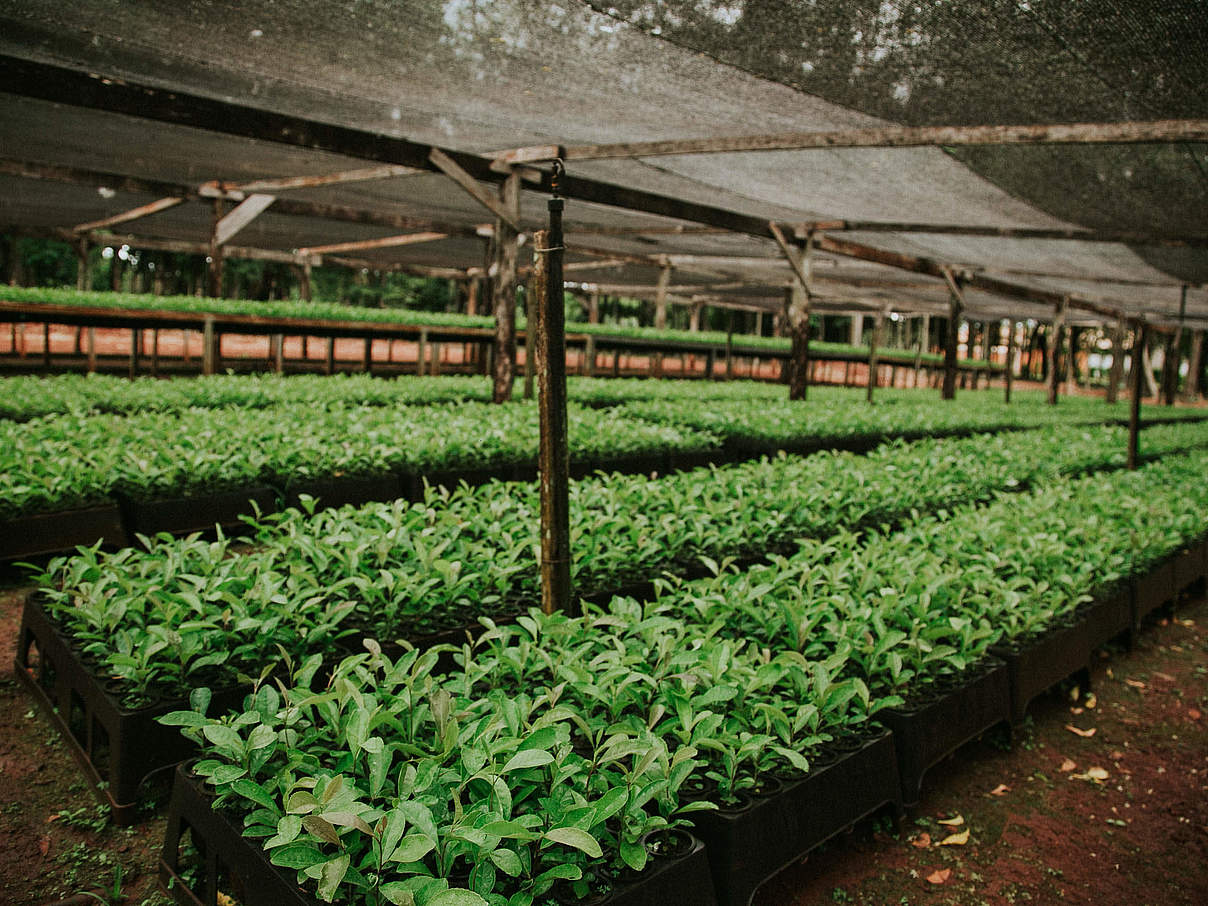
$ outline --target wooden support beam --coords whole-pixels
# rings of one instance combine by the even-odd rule
[[[308,302],[312,300],[312,267],[311,262],[307,261],[297,267],[297,272],[299,287],[299,296],[301,300]]]
[[[203,336],[203,352],[202,371],[203,375],[214,375],[220,365],[218,351],[218,345],[213,316],[206,316],[204,321]]]
[[[925,347],[929,348],[930,340],[930,315],[923,314],[922,321],[916,341],[915,359],[913,368],[914,372],[914,379],[913,386],[919,386],[919,381],[920,371],[922,364],[922,357]]]
[[[1141,399],[1143,387],[1144,353],[1148,343],[1148,326],[1143,322],[1135,326],[1131,376],[1132,390],[1130,404],[1129,435],[1127,457],[1127,468],[1134,471],[1138,467]]]
[[[184,197],[174,197],[170,196],[105,218],[80,224],[72,228],[72,232],[81,233],[106,228],[140,219],[174,207],[185,201]]]
[[[217,227],[224,214],[224,207],[222,199],[214,199],[213,204],[213,228],[208,253],[208,261],[207,295],[214,298],[221,297],[223,293],[223,247],[217,240]]]
[[[802,244],[790,244],[777,223],[769,222],[768,228],[797,279],[787,290],[784,305],[784,314],[791,339],[791,350],[788,368],[789,400],[807,400],[809,379],[809,318],[812,293],[811,288],[813,236],[808,234]]]
[[[945,340],[945,348],[944,371],[941,396],[942,400],[954,400],[956,392],[957,366],[957,350],[960,315],[964,309],[964,297],[961,279],[957,278],[951,269],[943,269],[943,275],[948,285],[950,296],[949,310]]]
[[[420,232],[415,233],[371,239],[300,248],[295,252],[301,256],[312,256],[355,251],[398,247],[447,239],[449,234],[437,232]]]
[[[1188,287],[1183,284],[1180,295],[1180,304],[1177,325],[1173,335],[1168,335],[1166,345],[1166,353],[1164,357],[1165,395],[1165,403],[1168,407],[1173,405],[1177,391],[1179,380],[1179,367],[1181,358],[1182,336],[1186,314],[1187,295]]]
[[[424,376],[426,371],[428,348],[428,332],[426,328],[421,328],[419,335],[417,346],[417,376]]]
[[[325,366],[324,370],[326,375],[332,375],[335,371],[335,336],[327,336],[325,346]]]
[[[524,291],[524,298],[526,322],[524,345],[525,351],[524,376],[524,399],[529,400],[534,399],[534,382],[538,350],[536,320],[539,314],[535,300],[537,291],[534,277],[532,273],[532,268],[528,268],[530,272]]]
[[[993,145],[1114,144],[1208,142],[1208,119],[1183,119],[1139,122],[1076,123],[1043,125],[888,127],[834,131],[820,131],[588,145],[568,145],[561,149],[564,161],[628,158],[689,154],[742,153],[759,151],[812,150],[852,148],[947,147]],[[530,149],[514,149],[509,159],[530,161],[538,160]]]
[[[1011,401],[1015,369],[1016,336],[1017,326],[1015,320],[1007,320],[1007,346],[1004,381],[1004,403],[1008,405]]]
[[[214,243],[219,246],[224,246],[238,233],[245,228],[276,201],[275,196],[264,194],[252,194],[240,202],[229,212],[219,219],[214,228]]]
[[[566,356],[561,266],[564,251],[561,231],[562,199],[550,199],[550,230],[538,230],[534,236],[534,266],[535,308],[537,312],[537,345],[540,349],[538,378],[539,384],[540,438],[539,463],[541,502],[541,568],[543,613],[572,610],[571,561],[569,518],[569,454],[567,434]]]
[[[878,348],[882,340],[885,312],[879,312],[874,319],[873,333],[870,342],[868,362],[868,377],[866,391],[866,401],[871,404],[874,399],[874,391],[877,385],[878,359]]]
[[[1186,402],[1196,402],[1200,394],[1200,375],[1203,365],[1204,330],[1197,330],[1192,335],[1188,377],[1184,389],[1183,397]]]
[[[500,200],[491,202],[504,213],[496,223],[493,260],[490,268],[495,322],[493,389],[493,403],[503,403],[511,398],[515,374],[516,344],[515,314],[516,310],[516,275],[519,240],[518,229],[514,226],[519,217],[519,176],[513,173],[500,188]],[[559,279],[561,274],[559,258]]]
[[[87,327],[87,369],[88,373],[92,373],[96,372],[97,364],[96,327]]]
[[[1120,383],[1123,375],[1124,353],[1124,343],[1125,321],[1118,318],[1112,332],[1112,362],[1109,372],[1109,379],[1105,400],[1109,405],[1117,403]]]
[[[1013,228],[972,225],[906,222],[837,220],[805,222],[798,226],[802,229],[829,232],[902,233],[1052,241],[1065,241],[1201,248],[1208,247],[1208,236],[1200,233],[1175,234],[1138,231],[1111,231],[1076,229]]]
[[[511,208],[494,197],[479,184],[477,180],[449,155],[438,148],[432,147],[428,154],[428,160],[436,167],[500,220],[517,233],[521,232],[517,208]],[[519,180],[519,174],[515,173],[509,175],[508,179]]]
[[[1057,305],[1050,334],[1048,338],[1048,350],[1050,367],[1048,378],[1048,403],[1056,406],[1058,399],[1059,377],[1059,364],[1066,314],[1066,304],[1064,300]]]
[[[666,329],[667,318],[668,290],[672,269],[671,264],[664,259],[660,265],[659,275],[655,289],[655,304],[654,327],[660,330]],[[655,352],[652,363],[655,376],[661,377],[663,360],[661,354]]]
[[[284,334],[277,333],[272,335],[270,341],[274,371],[275,375],[284,375]]]
[[[77,263],[77,276],[76,287],[78,291],[91,290],[91,271],[90,244],[87,238],[81,238],[75,243]]]
[[[227,192],[264,192],[273,193],[294,189],[315,187],[383,179],[418,174],[426,171],[410,167],[389,165],[355,169],[320,175],[253,180],[239,183],[219,182],[218,187]]]

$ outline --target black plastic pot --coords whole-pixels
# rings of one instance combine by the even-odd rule
[[[898,762],[902,802],[907,808],[917,804],[924,776],[929,769],[958,748],[996,725],[1009,719],[1011,711],[1010,683],[1007,665],[991,656],[969,671],[969,680],[962,686],[917,706],[910,705],[878,712],[877,719],[892,730]]]
[[[720,456],[720,451],[683,451],[671,450],[668,455],[668,472],[688,471],[699,468],[703,468],[719,462]]]
[[[511,480],[515,470],[515,464],[503,464],[492,466],[438,469],[410,475],[411,488],[403,488],[403,493],[411,500],[423,500],[424,483],[435,487],[439,486],[454,490],[463,482],[470,487],[477,487],[493,480]]]
[[[653,857],[644,870],[629,880],[618,880],[611,893],[603,902],[608,906],[667,906],[672,903],[687,906],[717,906],[718,902],[710,875],[705,843],[693,836],[690,847],[684,854],[668,857]]]
[[[305,480],[292,484],[284,499],[284,506],[299,507],[301,494],[307,494],[318,499],[319,507],[332,508],[348,505],[360,505],[371,502],[391,501],[403,496],[403,487],[397,475],[389,474],[377,476],[342,476]]]
[[[10,560],[69,551],[79,545],[92,545],[101,539],[106,547],[120,547],[128,545],[129,537],[123,525],[121,511],[117,504],[111,503],[73,510],[31,515],[0,522],[0,560]]]
[[[579,479],[589,476],[597,472],[635,474],[666,473],[668,465],[667,456],[659,451],[645,454],[629,454],[609,457],[605,456],[596,456],[571,460],[569,468],[570,479]]]
[[[185,699],[157,700],[137,709],[124,706],[119,693],[83,664],[66,637],[56,628],[34,593],[26,598],[17,646],[16,675],[59,731],[100,799],[110,806],[115,824],[128,825],[138,820],[142,797],[151,779],[195,754],[195,747],[177,728],[160,725],[155,719],[171,711],[190,708]],[[235,687],[214,691],[211,708],[216,712],[237,708],[251,689]]]
[[[804,778],[785,781],[781,789],[773,795],[755,798],[745,809],[693,813],[696,834],[704,841],[719,906],[747,906],[759,886],[779,871],[856,822],[887,804],[899,805],[901,792],[893,738],[887,730],[883,730],[829,763],[811,770]],[[671,898],[666,902],[689,903],[693,900]]]
[[[146,500],[122,495],[119,501],[129,536],[140,534],[150,536],[160,532],[176,534],[213,530],[216,525],[226,527],[242,525],[240,516],[253,514],[253,500],[263,514],[276,510],[276,494],[265,486],[252,486],[237,489],[213,492],[200,492],[195,496]]]
[[[994,654],[1006,663],[1009,678],[1011,723],[1016,726],[1024,720],[1028,705],[1032,700],[1072,675],[1079,674],[1088,679],[1091,650],[1088,634],[1080,621],[1073,625],[1055,627],[1035,639],[1021,645],[996,648]]]
[[[1199,582],[1204,577],[1203,548],[1202,543],[1197,541],[1173,556],[1170,561],[1173,577],[1173,586],[1176,594]]]

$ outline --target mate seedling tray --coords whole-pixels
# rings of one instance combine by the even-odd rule
[[[137,821],[151,782],[159,775],[167,782],[167,770],[195,753],[195,746],[177,728],[160,725],[155,719],[171,711],[190,708],[184,699],[159,700],[137,710],[122,706],[120,693],[106,686],[105,681],[92,672],[43,609],[36,592],[26,597],[18,641],[15,675],[60,733],[102,802],[109,805],[115,825],[128,825]],[[237,708],[251,689],[242,686],[214,691],[211,706],[216,712]]]

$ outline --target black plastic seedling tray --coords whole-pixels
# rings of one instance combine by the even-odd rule
[[[853,748],[835,747],[832,761],[817,764],[803,779],[788,782],[771,795],[757,797],[746,809],[696,813],[693,823],[705,845],[719,906],[748,906],[758,887],[773,875],[861,819],[890,804],[900,808],[901,792],[893,739],[889,730],[882,730],[874,736],[855,743]]]
[[[176,770],[160,864],[160,881],[180,906],[219,906],[219,892],[244,906],[319,906],[319,900],[296,884],[296,871],[273,865],[257,840],[242,837],[242,823],[234,813],[212,808],[214,799],[185,763]],[[716,901],[704,845],[693,838],[689,850],[681,856],[653,859],[647,869],[628,882],[618,884],[598,906],[666,906],[673,903],[689,906],[715,906]],[[186,852],[185,839],[192,843],[192,851]]]
[[[1139,630],[1144,619],[1151,613],[1175,597],[1174,572],[1172,560],[1168,559],[1153,568],[1146,574],[1133,579],[1133,600],[1132,629],[1135,634]]]
[[[1007,665],[1010,693],[1010,718],[1012,725],[1019,725],[1024,719],[1030,702],[1070,676],[1078,675],[1084,682],[1088,680],[1091,651],[1089,636],[1079,620],[1068,625],[1054,627],[1037,637],[1018,644],[996,647],[993,653]]]
[[[301,495],[306,494],[316,498],[320,507],[333,508],[349,505],[357,506],[373,502],[393,500],[403,496],[409,489],[404,487],[397,474],[375,476],[340,476],[310,479],[292,484],[284,497],[284,506],[299,507]]]
[[[968,671],[970,678],[964,684],[929,699],[878,713],[877,720],[890,728],[893,732],[904,806],[913,807],[918,801],[924,776],[929,769],[958,748],[1010,717],[1011,699],[1008,667],[997,658],[986,658],[978,666]]]
[[[139,709],[124,708],[118,696],[84,664],[76,650],[48,617],[34,592],[26,598],[19,635],[15,668],[16,675],[63,737],[102,802],[109,804],[115,824],[127,825],[136,821],[156,775],[168,782],[167,769],[195,754],[195,746],[174,727],[161,726],[155,719],[171,711],[190,708],[184,700],[161,700]],[[215,712],[237,708],[250,689],[238,687],[214,692],[211,706]]]
[[[1173,586],[1176,594],[1199,582],[1204,576],[1203,549],[1202,541],[1197,541],[1174,555],[1171,559],[1171,565],[1173,577]]]
[[[152,536],[160,532],[183,534],[195,531],[211,531],[217,525],[228,527],[242,525],[240,517],[254,513],[253,501],[262,514],[276,510],[276,494],[269,488],[261,485],[241,488],[189,496],[148,500],[124,496],[120,501],[125,524],[131,537],[137,534]]]
[[[1132,625],[1133,591],[1131,583],[1124,582],[1120,584],[1115,590],[1104,593],[1080,609],[1081,624],[1089,649],[1093,651],[1130,630]]]
[[[91,546],[99,540],[107,547],[120,547],[128,545],[128,535],[123,525],[121,511],[117,504],[110,503],[67,511],[30,515],[0,522],[0,559],[9,560],[55,554],[71,550],[80,545]]]

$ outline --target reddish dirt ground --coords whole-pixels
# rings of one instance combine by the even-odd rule
[[[809,906],[834,903],[964,906],[1065,903],[1111,906],[1170,906],[1208,902],[1208,602],[1203,597],[1181,606],[1175,618],[1148,629],[1133,652],[1114,651],[1094,665],[1094,700],[1053,694],[1038,702],[1010,748],[1003,733],[969,745],[930,773],[921,803],[895,836],[888,820],[870,821],[770,881],[756,896],[756,906]],[[156,891],[155,866],[164,826],[162,816],[128,830],[107,825],[62,741],[10,676],[23,589],[9,583],[0,593],[0,837],[0,901],[8,906],[41,906],[82,891],[96,891],[102,902],[162,906],[169,901]],[[968,830],[965,844],[939,845],[939,841]],[[965,823],[954,827],[938,823],[959,815]],[[1093,735],[1077,735],[1066,726],[1095,731]]]

